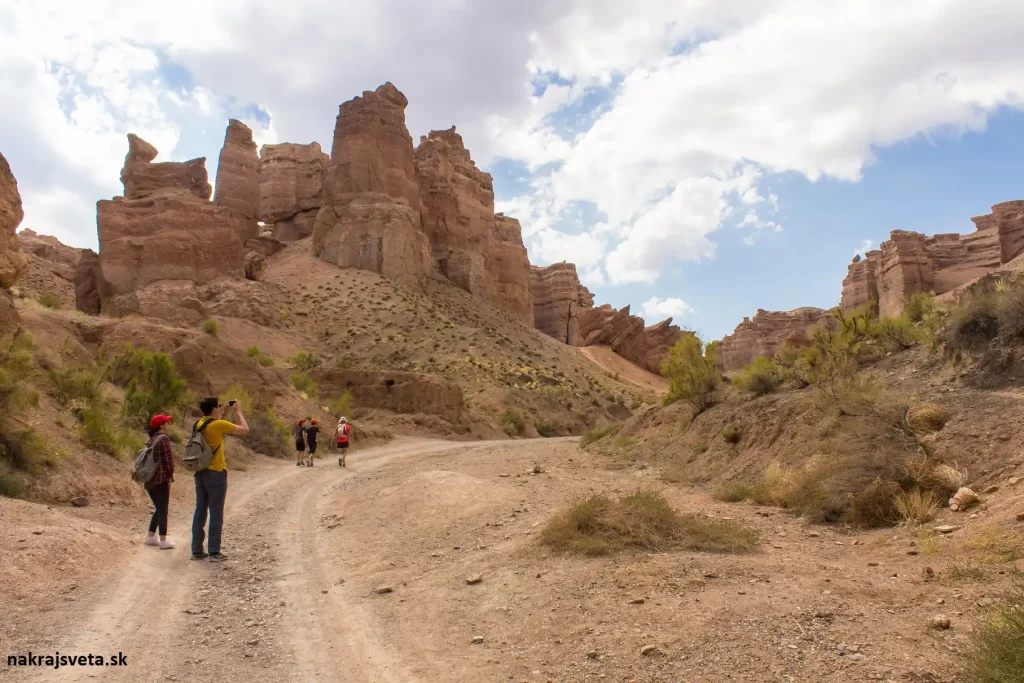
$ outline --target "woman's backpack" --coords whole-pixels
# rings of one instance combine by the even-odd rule
[[[184,469],[191,473],[195,473],[207,469],[210,465],[214,456],[214,451],[205,438],[203,432],[210,423],[214,421],[212,418],[207,420],[200,426],[198,421],[194,426],[191,435],[185,447],[183,462]]]
[[[154,477],[158,465],[156,453],[154,447],[156,440],[151,445],[147,445],[136,454],[131,474],[132,480],[143,485],[148,482]]]

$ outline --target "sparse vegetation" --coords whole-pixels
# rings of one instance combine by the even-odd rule
[[[715,403],[715,392],[721,379],[721,375],[717,367],[717,342],[705,344],[694,332],[685,332],[670,350],[662,365],[662,373],[670,382],[670,387],[663,401],[666,405],[676,401],[683,401],[691,406],[695,415],[702,412]]]
[[[673,509],[661,493],[653,490],[639,490],[614,501],[603,493],[574,501],[550,521],[541,533],[541,542],[557,551],[593,555],[601,555],[632,548],[653,551],[680,549],[711,552],[748,552],[757,545],[757,537],[754,531],[733,522],[680,513]]]
[[[151,415],[176,411],[181,412],[181,408],[193,402],[194,396],[185,380],[179,376],[172,359],[167,354],[141,349],[128,345],[113,360],[107,368],[107,376],[115,383],[125,388],[123,418],[126,424],[139,430],[144,429]]]
[[[500,423],[503,430],[508,436],[513,437],[522,435],[525,430],[526,424],[524,416],[519,412],[512,409],[508,409],[502,415],[500,419]]]
[[[203,322],[202,328],[203,332],[209,335],[214,337],[218,336],[218,324],[216,320],[212,319],[209,319]]]
[[[82,367],[62,368],[54,367],[47,370],[47,376],[52,386],[51,396],[62,406],[67,407],[76,402],[93,402],[99,397],[102,380],[102,375],[98,369],[91,367]]]
[[[617,423],[607,423],[584,431],[580,441],[580,446],[585,447],[608,436],[616,433],[620,429],[621,425]]]
[[[260,366],[265,367],[272,367],[276,364],[273,358],[265,354],[260,354],[257,358],[257,362]]]
[[[321,365],[321,361],[318,356],[314,353],[306,351],[300,351],[289,357],[289,362],[293,367],[301,372],[307,372]]]
[[[899,491],[895,497],[895,509],[897,517],[902,525],[917,525],[926,523],[935,518],[941,506],[941,502],[933,491],[923,491],[919,488],[915,488],[909,491]]]
[[[345,390],[341,395],[329,398],[327,404],[330,413],[335,416],[351,416],[353,412],[353,397],[350,391]]]
[[[759,356],[743,368],[741,374],[733,380],[734,385],[740,389],[757,395],[761,395],[773,392],[782,384],[782,373],[781,369],[776,361]]]
[[[62,306],[61,298],[55,292],[46,292],[39,295],[38,299],[38,303],[47,308],[54,309],[60,309]]]
[[[318,387],[317,383],[306,373],[302,372],[296,372],[291,375],[292,384],[294,388],[310,397],[315,397],[317,393]]]
[[[1002,603],[992,610],[980,628],[973,633],[970,648],[966,654],[965,679],[966,683],[1004,683],[1019,679],[1024,667],[1024,587],[1018,586]]]
[[[256,359],[261,355],[261,351],[257,346],[253,345],[248,347],[246,351],[248,357]]]
[[[916,432],[925,434],[941,430],[950,418],[950,411],[943,406],[933,403],[924,403],[914,407],[908,411],[907,418],[908,425]]]
[[[563,435],[564,429],[559,423],[545,421],[541,421],[536,424],[536,430],[541,437],[549,438]]]
[[[20,419],[20,411],[37,403],[38,395],[25,384],[31,370],[33,361],[34,340],[31,334],[19,329],[14,332],[0,337],[0,461],[12,469],[31,472],[48,460],[46,445],[36,431]],[[8,474],[0,473],[4,478],[0,495],[19,496],[22,490],[22,480],[13,473]]]
[[[722,436],[725,442],[731,444],[735,445],[741,440],[743,431],[741,426],[730,424],[723,429]]]

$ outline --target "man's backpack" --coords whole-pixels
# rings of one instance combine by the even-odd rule
[[[136,454],[131,474],[132,481],[143,485],[151,480],[154,476],[158,467],[157,456],[154,447],[156,442],[154,441],[152,445],[147,445]]]
[[[198,421],[194,426],[191,435],[185,447],[183,461],[183,466],[186,471],[194,473],[207,469],[212,462],[215,452],[210,446],[203,433],[206,428],[214,419],[206,419],[201,426]]]

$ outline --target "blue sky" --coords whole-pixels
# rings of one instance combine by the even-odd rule
[[[200,0],[140,0],[111,14],[102,1],[13,0],[0,10],[0,106],[6,114],[0,144],[18,179],[27,215],[24,225],[79,246],[95,246],[95,200],[117,194],[128,131],[155,144],[165,161],[205,156],[212,180],[228,117],[240,118],[252,127],[258,143],[318,141],[328,151],[338,104],[390,79],[410,100],[406,121],[413,137],[455,124],[479,165],[494,175],[498,209],[520,219],[533,263],[572,260],[599,303],[627,304],[651,324],[668,315],[710,337],[720,337],[756,310],[835,305],[849,260],[866,239],[877,245],[896,227],[929,233],[973,230],[969,219],[999,201],[1024,197],[1020,160],[1024,149],[1024,3],[857,0],[636,0],[626,3],[532,0],[442,4],[395,0],[368,3],[292,0],[286,5],[228,0],[210,6]]]

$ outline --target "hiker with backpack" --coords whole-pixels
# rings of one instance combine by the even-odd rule
[[[341,453],[339,460],[339,465],[345,468],[347,451],[349,444],[351,432],[351,427],[347,422],[346,417],[341,416],[337,425],[335,435],[336,444]]]
[[[224,419],[225,408],[216,397],[208,397],[201,400],[199,406],[203,416],[193,427],[192,434],[186,446],[183,464],[186,470],[194,473],[196,488],[196,503],[192,528],[192,559],[218,562],[227,559],[221,552],[221,536],[224,506],[227,487],[227,471],[225,453],[225,435],[243,436],[249,433],[249,428],[242,413],[240,405],[234,400],[228,402],[227,406],[233,414],[237,424]],[[208,552],[204,552],[204,542],[207,538],[206,528],[209,516]]]
[[[159,414],[152,417],[149,423],[149,437],[146,447],[136,456],[136,466],[133,470],[133,479],[140,480],[153,503],[154,509],[145,543],[149,546],[157,546],[161,549],[172,549],[176,547],[175,543],[167,538],[167,528],[170,488],[170,483],[173,482],[174,465],[170,440],[167,434],[167,425],[173,420],[172,416]]]

